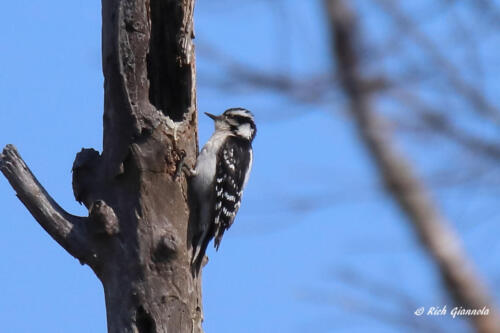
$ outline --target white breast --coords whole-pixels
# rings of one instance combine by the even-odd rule
[[[207,195],[210,195],[212,183],[215,176],[216,168],[216,157],[221,145],[223,144],[228,134],[219,132],[216,131],[203,147],[198,157],[196,165],[196,176],[193,181],[200,198],[206,200],[208,199]]]

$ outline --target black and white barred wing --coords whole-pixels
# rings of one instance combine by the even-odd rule
[[[215,209],[214,214],[215,236],[215,246],[218,250],[224,232],[231,226],[233,222],[240,205],[242,192],[248,178],[252,163],[252,151],[249,146],[244,143],[239,142],[237,138],[229,138],[227,144],[221,149],[216,168],[215,191]]]

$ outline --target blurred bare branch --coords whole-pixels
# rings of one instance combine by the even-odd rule
[[[351,269],[341,269],[332,272],[332,276],[335,281],[339,282],[370,295],[387,302],[392,302],[396,308],[403,310],[397,316],[399,325],[402,326],[406,325],[414,329],[418,332],[446,332],[443,327],[443,323],[429,320],[429,317],[424,318],[420,318],[414,315],[414,311],[422,305],[422,300],[418,300],[406,292],[397,288],[397,287],[386,282],[378,280],[372,277],[368,278],[366,275]]]
[[[473,85],[468,82],[460,75],[461,71],[445,56],[442,53],[439,47],[418,28],[418,24],[402,11],[399,5],[394,0],[376,0],[386,12],[394,21],[399,29],[403,31],[415,41],[416,45],[420,47],[429,56],[429,60],[434,64],[436,69],[443,73],[451,86],[455,89],[459,97],[464,98],[472,106],[472,110],[492,121],[496,124],[500,126],[500,109],[489,101],[482,92]]]
[[[326,74],[312,75],[306,78],[295,78],[288,73],[283,71],[275,72],[266,71],[258,68],[254,68],[235,59],[227,55],[207,44],[199,43],[198,47],[200,54],[207,60],[222,68],[228,74],[222,77],[212,74],[202,73],[203,80],[212,86],[221,88],[234,90],[240,88],[247,87],[260,90],[264,89],[286,95],[287,97],[304,104],[316,104],[325,102],[337,83],[335,75]]]
[[[485,138],[476,136],[467,132],[464,128],[460,128],[454,124],[449,114],[440,110],[421,99],[419,96],[409,91],[399,91],[391,95],[396,99],[400,101],[406,106],[412,109],[418,121],[420,121],[425,129],[434,131],[434,132],[447,138],[460,145],[464,148],[475,154],[480,155],[487,159],[496,161],[500,159],[500,142],[491,141]],[[408,121],[407,118],[400,121]]]
[[[359,64],[357,49],[360,42],[358,35],[356,18],[344,0],[325,0],[332,37],[332,50],[336,59],[342,87],[350,101],[351,113],[357,125],[359,134],[371,153],[378,167],[387,189],[398,203],[413,224],[423,244],[439,266],[444,281],[456,304],[473,309],[488,307],[491,311],[489,316],[470,317],[478,332],[491,333],[500,331],[500,322],[496,308],[492,304],[490,294],[477,275],[472,264],[463,252],[459,239],[447,221],[438,210],[427,191],[414,174],[413,168],[394,148],[389,134],[380,115],[375,113],[371,95],[362,89],[364,80]],[[464,89],[460,80],[459,89],[470,97],[470,89]],[[407,21],[397,15],[398,22],[405,28],[410,29],[404,25]],[[424,38],[419,37],[421,42],[433,49]],[[490,117],[492,110],[486,108],[487,113]],[[411,27],[411,32],[420,37]],[[442,66],[449,66],[443,62]],[[455,76],[452,81],[458,80]]]
[[[339,307],[344,308],[347,312],[356,314],[377,320],[381,323],[392,325],[400,330],[404,328],[406,332],[448,332],[444,328],[445,322],[432,320],[432,317],[423,316],[422,318],[414,315],[414,311],[422,305],[421,301],[389,284],[372,278],[368,278],[365,274],[349,269],[337,269],[332,272],[331,277],[335,283],[336,288],[340,291],[328,291],[322,290],[318,291],[308,288],[300,293],[300,298],[311,303],[333,307]],[[336,326],[344,326],[347,324],[340,322]],[[352,292],[355,289],[356,293]]]

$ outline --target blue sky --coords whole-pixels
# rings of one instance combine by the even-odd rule
[[[228,75],[204,55],[203,46],[210,46],[241,62],[266,71],[286,71],[297,77],[310,73],[327,74],[331,69],[320,2],[291,0],[271,5],[265,2],[198,1],[195,15],[198,70],[198,105],[201,112],[219,113],[229,107],[244,106],[256,113],[258,123],[254,168],[237,221],[226,235],[218,253],[209,250],[210,262],[204,270],[203,293],[206,332],[367,332],[400,332],[402,326],[366,313],[367,307],[406,320],[415,320],[413,305],[424,306],[449,304],[434,266],[423,252],[407,222],[390,199],[380,192],[376,172],[342,107],[342,99],[333,106],[300,105],[273,93],[244,89],[236,93],[213,85],[214,80]],[[102,131],[103,81],[100,56],[100,0],[60,1],[20,0],[3,4],[0,13],[0,65],[0,145],[14,143],[39,180],[62,207],[75,215],[86,215],[85,209],[74,201],[71,186],[71,167],[76,153],[84,146],[101,150]],[[0,176],[0,199],[3,215],[0,236],[0,319],[4,332],[106,332],[103,287],[90,269],[71,257],[46,234],[17,199],[6,180]],[[457,226],[468,251],[491,286],[499,275],[492,259],[500,250],[493,236],[498,234],[493,207],[495,199],[477,188],[472,199],[460,187],[439,191],[434,195]],[[347,272],[394,288],[393,292],[407,295],[415,304],[403,306],[396,300],[355,284],[353,279],[341,280],[339,272]],[[460,320],[426,319],[453,332],[467,332],[469,327]],[[200,146],[208,139],[213,128],[210,120],[200,113],[199,124]],[[432,169],[432,162],[427,160],[421,164]],[[484,257],[484,246],[488,246],[490,255]],[[478,226],[470,223],[476,218],[482,221]],[[275,22],[287,22],[283,28]]]

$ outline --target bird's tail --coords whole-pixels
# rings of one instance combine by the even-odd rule
[[[191,265],[192,265],[194,273],[197,275],[200,269],[204,259],[206,250],[211,237],[209,237],[209,228],[208,228],[202,232],[197,242],[192,259]]]

